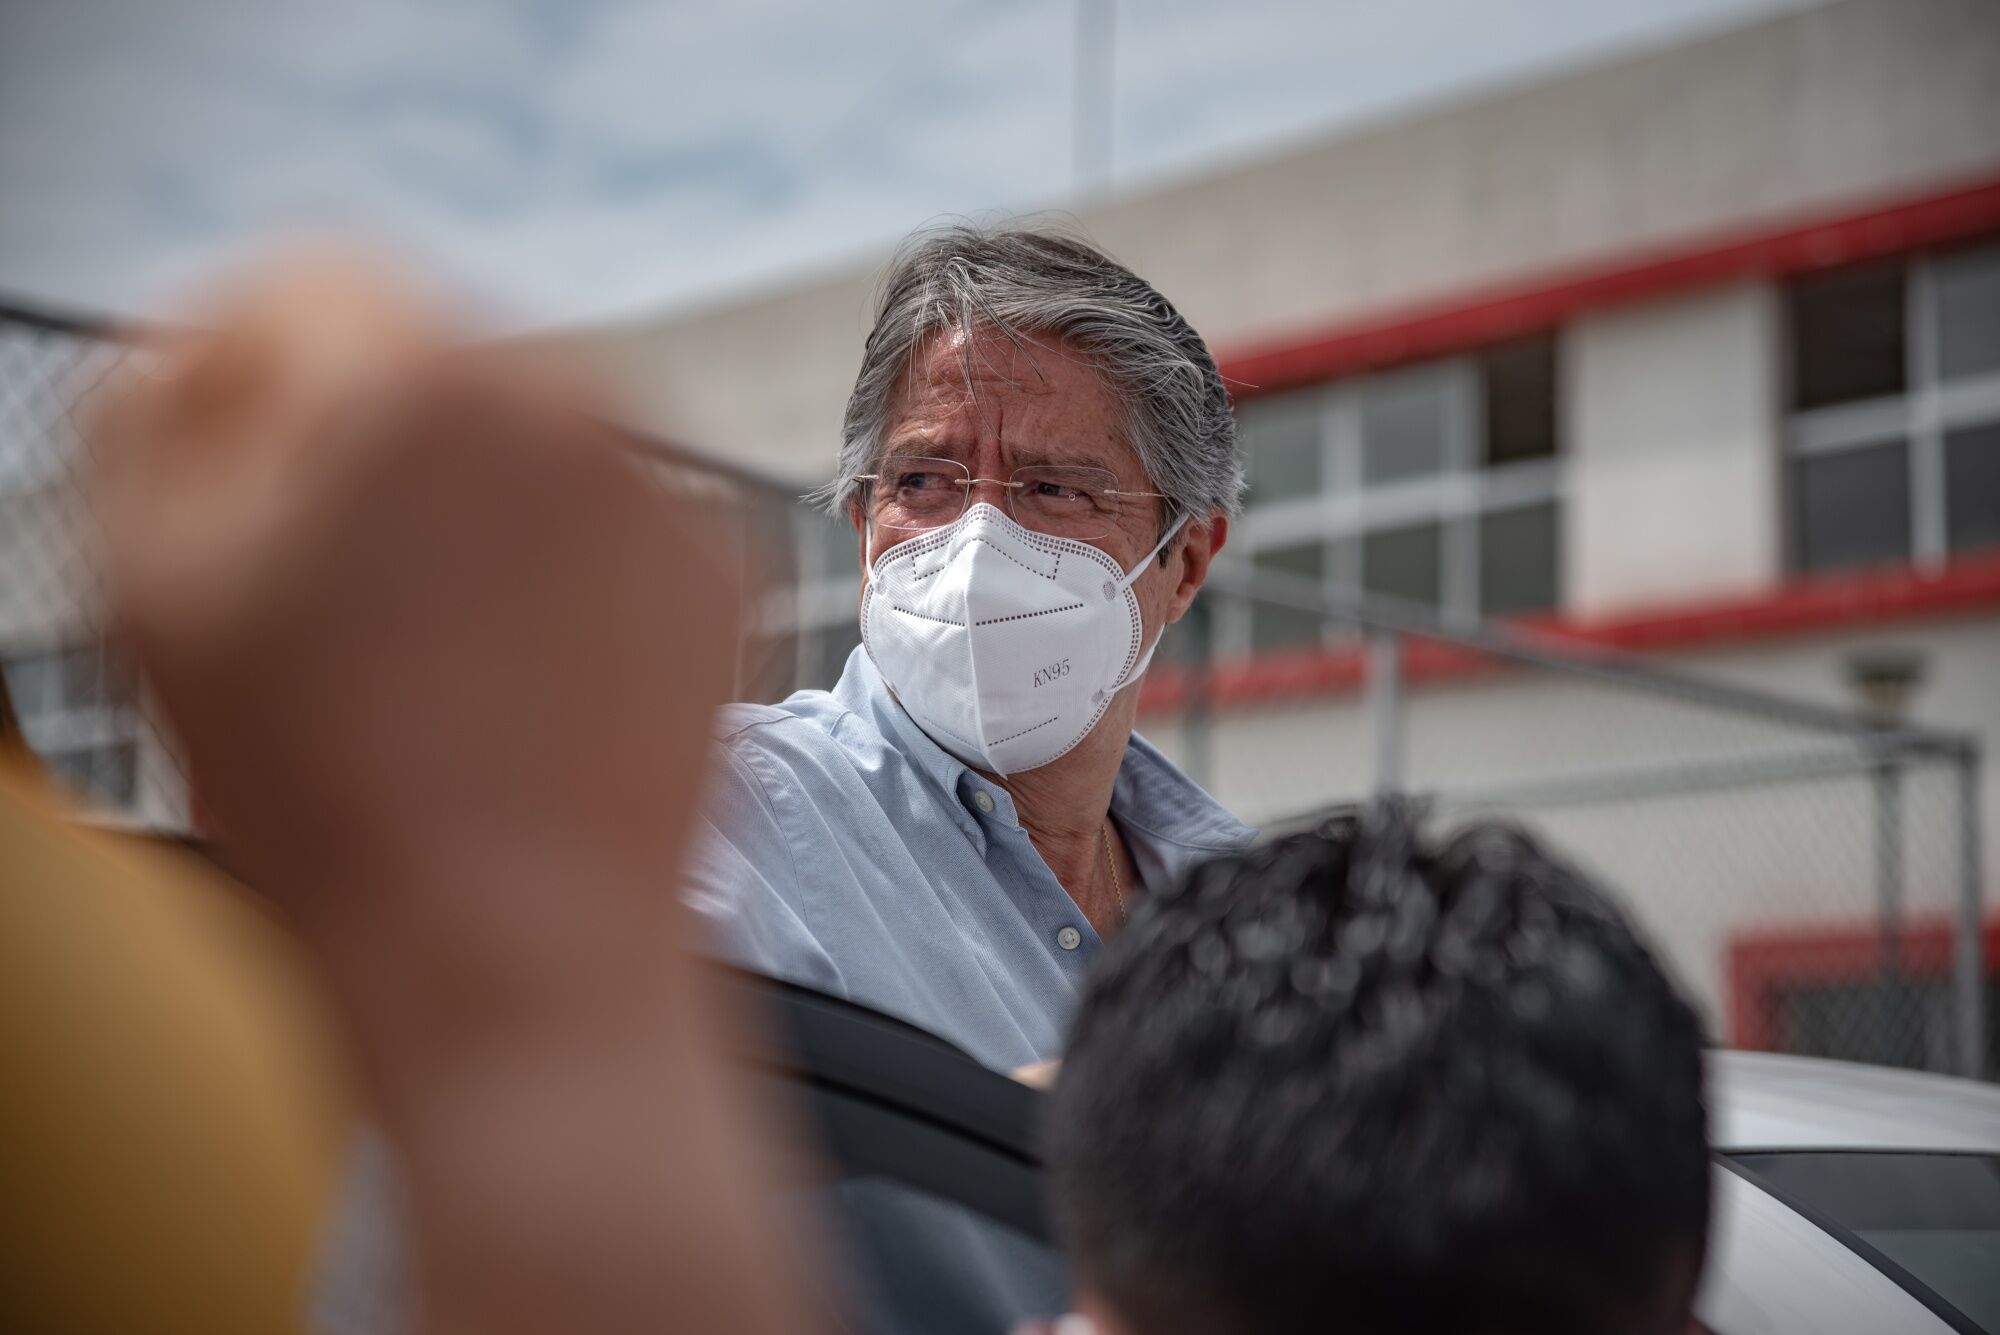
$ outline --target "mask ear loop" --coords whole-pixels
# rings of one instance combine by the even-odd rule
[[[1184,513],[1168,529],[1153,549],[1118,581],[1107,580],[1102,587],[1107,602],[1113,600],[1132,585],[1147,569],[1187,522],[1190,516]]]
[[[1104,587],[1107,600],[1114,599],[1129,588],[1186,524],[1190,516],[1184,512],[1169,528],[1155,547],[1120,581],[1106,581]],[[1100,690],[1093,694],[1093,703],[1101,703],[1108,695],[1114,695],[1134,682],[1146,671],[1164,633],[1163,627],[1127,674],[1107,692]]]

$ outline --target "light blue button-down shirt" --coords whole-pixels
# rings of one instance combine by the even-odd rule
[[[855,650],[832,692],[802,691],[776,706],[728,706],[717,718],[721,755],[689,885],[689,899],[713,924],[722,953],[747,967],[809,985],[889,1013],[952,1041],[989,1067],[1008,1070],[1058,1054],[1081,979],[1102,942],[1033,846],[1006,792],[933,743],[894,700],[863,648]],[[1110,810],[1147,890],[1159,890],[1204,858],[1242,849],[1254,835],[1135,733],[1115,782]]]

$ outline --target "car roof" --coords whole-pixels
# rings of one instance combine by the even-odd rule
[[[1724,1152],[1769,1149],[1881,1149],[2000,1153],[2000,1087],[1949,1077],[1819,1059],[1735,1051],[1710,1052],[1707,1089],[1713,1145]]]

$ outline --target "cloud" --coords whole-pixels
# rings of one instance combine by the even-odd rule
[[[693,301],[870,249],[937,214],[1062,205],[1070,196],[1073,0],[849,0],[840,6],[753,0],[723,5],[622,0],[349,0],[339,7],[294,0],[77,0],[0,3],[0,289],[116,312],[141,309],[251,239],[302,222],[362,227],[412,252],[452,280],[493,295],[520,321],[578,320]],[[1425,3],[1127,0],[1118,7],[1117,146],[1121,179],[1142,181],[1555,62],[1810,0],[1429,0]]]

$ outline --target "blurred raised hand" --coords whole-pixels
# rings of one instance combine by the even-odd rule
[[[205,332],[164,343],[156,368],[113,387],[96,421],[96,503],[113,627],[138,660],[191,764],[197,791],[224,851],[340,948],[340,932],[376,907],[411,912],[407,897],[385,906],[351,871],[390,860],[447,858],[453,869],[540,867],[551,880],[547,903],[510,905],[536,936],[588,916],[561,885],[598,862],[650,864],[664,902],[695,802],[708,714],[729,689],[738,597],[700,511],[667,495],[567,390],[518,357],[454,345],[443,323],[407,300],[389,277],[353,259],[317,253],[275,264],[240,282],[215,304]],[[457,876],[424,883],[428,893],[459,893]]]
[[[94,501],[111,622],[178,738],[223,857],[295,916],[323,966],[386,1128],[407,1156],[432,1326],[451,1329],[798,1329],[794,1287],[763,1211],[763,1176],[742,1105],[707,1050],[718,1018],[686,957],[676,875],[698,800],[710,712],[729,690],[739,596],[707,518],[649,476],[573,390],[516,354],[468,346],[381,270],[347,256],[300,252],[243,277],[211,304],[201,332],[163,340],[150,367],[109,388],[95,419]]]

